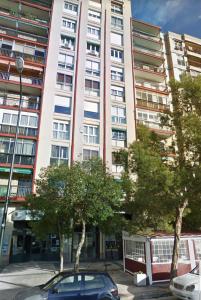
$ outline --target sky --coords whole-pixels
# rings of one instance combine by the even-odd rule
[[[196,37],[201,38],[201,0],[132,0],[132,8],[133,16],[137,19],[157,25],[162,27],[162,31],[165,32],[170,31],[182,34],[185,33]]]

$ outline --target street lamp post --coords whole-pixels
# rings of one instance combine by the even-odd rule
[[[13,172],[15,159],[17,145],[17,141],[18,137],[20,120],[22,103],[22,73],[24,65],[24,61],[22,57],[17,57],[15,62],[16,68],[19,74],[20,80],[20,93],[19,106],[18,111],[16,128],[14,142],[13,147],[12,158],[10,168],[9,177],[8,182],[6,196],[3,211],[2,219],[1,223],[0,240],[0,257],[2,256],[3,244],[3,242],[5,230],[7,218],[8,208],[9,200],[11,192],[11,188]]]

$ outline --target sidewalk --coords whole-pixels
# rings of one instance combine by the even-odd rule
[[[52,277],[58,272],[59,268],[59,264],[52,262],[29,262],[27,263],[11,264],[4,268],[0,274],[0,300],[12,300],[12,298],[20,289],[37,285],[44,283]],[[112,262],[107,264],[107,270],[110,274],[113,279],[118,286],[120,296],[121,300],[125,300],[160,299],[164,300],[169,299],[175,299],[171,297],[166,284],[163,284],[145,287],[135,287],[133,284],[133,279],[131,275],[123,272],[121,264],[117,262]],[[102,262],[97,262],[95,263],[81,263],[80,269],[85,269],[105,271],[105,264]],[[65,265],[65,270],[69,270],[73,268],[73,264]]]

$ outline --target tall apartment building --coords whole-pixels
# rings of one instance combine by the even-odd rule
[[[191,36],[184,34],[177,34],[172,32],[168,32],[165,36],[166,45],[170,77],[174,78],[179,81],[180,75],[185,72],[191,76],[201,75],[201,39]]]
[[[34,179],[38,177],[41,168],[52,164],[71,163],[78,160],[84,160],[98,156],[102,157],[117,179],[120,175],[122,168],[115,159],[113,153],[129,145],[135,138],[133,78],[131,48],[131,5],[130,0],[50,0],[28,1],[0,0],[0,80],[1,84],[0,99],[0,183],[1,203],[3,204],[8,181],[9,170],[19,102],[19,77],[15,68],[15,56],[23,56],[25,63],[22,78],[23,105],[20,122],[20,128],[9,209],[3,252],[4,260],[8,259],[10,252],[12,261],[21,260],[26,256],[42,254],[47,255],[51,253],[55,256],[59,246],[57,236],[50,236],[49,240],[40,245],[35,241],[29,225],[29,216],[19,208],[26,197],[34,188]],[[104,258],[111,246],[116,247],[115,237],[105,237],[94,228],[87,233],[86,245],[83,254],[83,259],[100,257]],[[75,248],[79,237],[78,231],[73,238],[73,245],[69,242],[66,246],[66,253]]]
[[[165,128],[160,128],[160,114],[163,114],[165,110],[170,109],[170,98],[168,88],[169,75],[167,71],[167,60],[163,34],[161,32],[161,28],[157,26],[134,19],[133,18],[132,27],[133,51],[135,86],[135,92],[136,118],[137,124],[141,123],[146,125],[152,130],[154,130],[159,133],[167,134],[171,133]]]

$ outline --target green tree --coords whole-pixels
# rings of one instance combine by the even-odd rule
[[[82,225],[82,235],[77,248],[75,259],[75,271],[79,271],[79,261],[82,248],[85,241],[86,231],[86,224],[97,226],[104,228],[104,224],[108,222],[108,219],[114,217],[120,206],[121,194],[121,190],[118,184],[110,174],[101,160],[97,159],[84,162],[76,162],[70,167],[66,165],[48,167],[42,171],[39,178],[36,182],[36,196],[29,197],[27,205],[31,209],[33,216],[37,221],[34,226],[35,230],[45,232],[58,232],[60,239],[60,269],[63,270],[63,243],[65,235],[69,236],[77,225]]]
[[[200,168],[201,157],[201,77],[192,78],[184,75],[180,82],[174,80],[170,82],[170,86],[172,95],[172,110],[161,116],[162,125],[167,127],[172,130],[172,136],[160,136],[142,126],[138,130],[137,141],[131,145],[128,152],[129,172],[135,174],[135,180],[131,180],[129,174],[123,176],[127,178],[125,185],[126,194],[130,196],[128,197],[130,209],[134,212],[133,230],[138,231],[165,229],[171,230],[173,225],[174,233],[174,242],[171,272],[172,277],[177,276],[178,261],[179,253],[179,245],[182,227],[182,223],[184,216],[187,220],[186,225],[191,223],[188,216],[193,211],[199,210],[201,191],[200,187],[201,181],[201,166]]]

